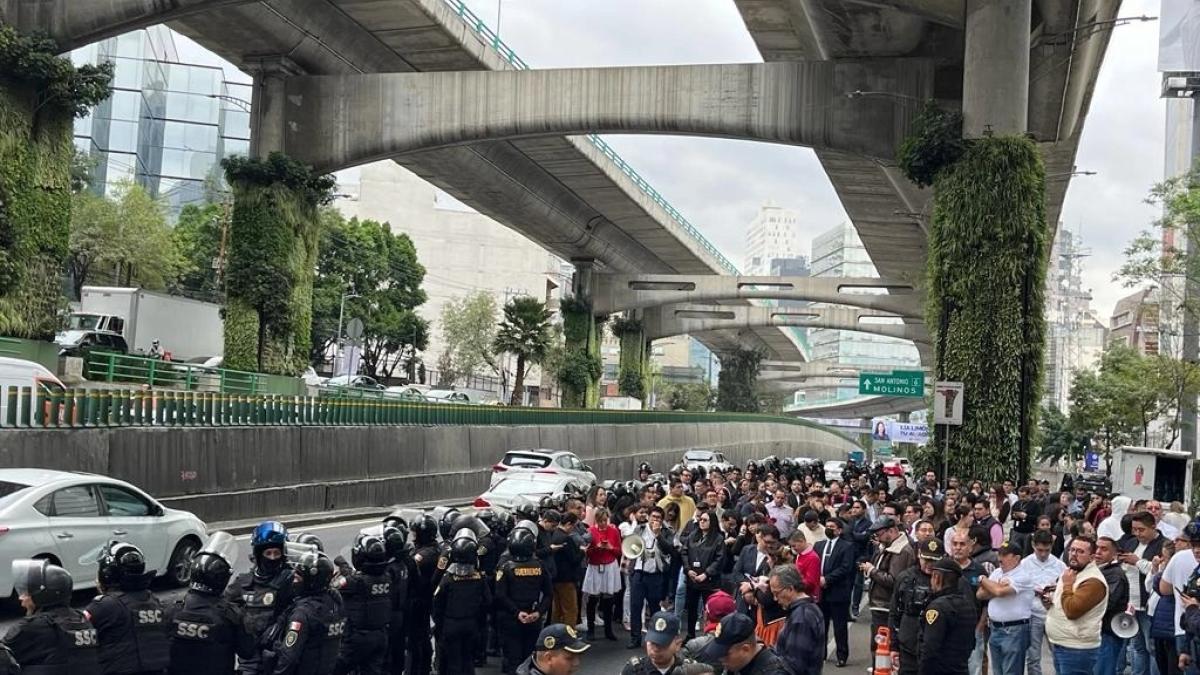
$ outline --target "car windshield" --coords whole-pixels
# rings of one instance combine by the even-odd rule
[[[528,478],[508,479],[502,481],[490,489],[489,493],[499,496],[511,496],[537,494],[550,494],[554,489],[554,484],[548,481],[532,480]]]
[[[23,484],[6,481],[0,481],[0,509],[4,508],[17,499],[22,492],[30,488],[31,486]]]
[[[549,456],[511,452],[508,452],[503,460],[503,464],[510,467],[529,468],[543,468],[549,466],[551,460]]]
[[[68,317],[67,330],[96,330],[98,326],[100,319],[99,315],[73,314]]]
[[[705,451],[687,451],[684,456],[686,460],[697,460],[702,461],[712,459],[712,453]]]

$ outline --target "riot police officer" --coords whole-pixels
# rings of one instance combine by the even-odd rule
[[[549,611],[553,592],[552,580],[534,554],[537,538],[532,528],[518,526],[508,536],[509,558],[498,567],[495,578],[496,627],[500,637],[503,659],[502,673],[513,675],[520,664],[532,652],[545,617]]]
[[[96,629],[100,649],[99,654],[101,664],[106,675],[122,675],[140,673],[161,673],[169,666],[170,648],[164,608],[158,598],[150,592],[149,585],[156,572],[147,571],[143,554],[135,545],[122,542],[111,542],[100,553],[97,587],[102,593],[89,604],[84,613]]]
[[[277,521],[266,521],[256,527],[251,536],[251,554],[252,570],[238,575],[225,591],[225,599],[240,610],[246,632],[252,636],[258,645],[255,650],[260,652],[269,645],[263,641],[266,631],[274,625],[279,615],[290,603],[293,595],[292,570],[288,567],[286,557],[287,531],[284,525]],[[238,671],[246,675],[255,675],[260,672],[258,665],[259,654],[254,654],[247,658],[238,660]]]
[[[232,675],[235,671],[235,655],[245,657],[254,655],[254,640],[244,629],[240,611],[221,596],[232,576],[232,565],[237,557],[237,543],[227,532],[215,532],[204,547],[191,561],[189,590],[185,597],[169,608],[167,620],[170,642],[170,658],[169,675]]]
[[[96,630],[83,614],[69,607],[74,582],[66,570],[45,560],[14,560],[11,567],[14,588],[27,615],[19,620],[4,638],[4,642],[25,672],[41,675],[100,675],[98,640]]]
[[[944,547],[936,537],[918,544],[918,566],[908,568],[896,578],[889,618],[892,640],[890,648],[893,661],[898,661],[900,675],[914,675],[918,672],[921,622],[931,594],[930,573],[933,563],[943,557]]]
[[[402,521],[395,521],[384,526],[382,535],[389,561],[385,570],[391,586],[391,611],[388,630],[388,653],[389,671],[394,675],[400,675],[404,672],[407,641],[407,618],[411,611],[410,582],[416,574],[416,570],[408,537],[407,525]]]
[[[975,628],[978,618],[976,603],[965,596],[959,582],[962,569],[952,558],[944,557],[931,564],[931,599],[924,613],[922,622],[919,672],[923,675],[959,675],[968,671],[968,661],[975,644]]]
[[[492,596],[495,596],[494,576],[503,553],[505,540],[496,531],[497,513],[489,508],[483,508],[473,516],[464,516],[455,523],[456,529],[469,528],[476,532],[478,539],[478,568]],[[483,614],[484,627],[483,632],[477,643],[477,651],[475,655],[475,667],[486,667],[486,659],[490,647],[498,647],[499,642],[492,612],[488,611]]]
[[[295,599],[269,632],[270,648],[262,652],[261,665],[263,671],[279,675],[327,675],[333,671],[338,658],[340,641],[345,632],[346,621],[341,598],[330,586],[336,570],[334,563],[321,551],[309,550],[298,556],[294,565]]]
[[[413,522],[412,531],[416,548],[413,558],[416,573],[410,581],[410,615],[407,619],[408,633],[408,649],[412,666],[412,675],[430,675],[432,667],[432,651],[429,626],[434,588],[433,582],[439,555],[436,538],[439,526],[430,515],[422,515]]]
[[[492,602],[490,591],[477,568],[477,538],[475,532],[463,528],[453,536],[449,555],[450,561],[445,572],[434,593],[433,604],[433,617],[439,664],[439,675],[474,675],[474,658],[483,623],[483,617],[490,609]]]
[[[351,550],[353,568],[340,556],[335,562],[343,574],[336,584],[343,601],[346,620],[346,629],[341,641],[334,675],[343,675],[355,671],[361,675],[381,675],[387,653],[388,625],[392,612],[392,599],[391,582],[387,570],[389,560],[384,540],[372,534],[359,534]]]

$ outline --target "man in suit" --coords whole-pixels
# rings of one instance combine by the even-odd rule
[[[734,595],[737,599],[737,612],[749,613],[749,608],[743,596],[753,588],[747,577],[766,577],[770,571],[769,553],[778,549],[781,543],[778,527],[765,522],[758,529],[755,544],[747,544],[738,555],[729,579],[732,586],[739,591]]]
[[[821,578],[821,593],[819,607],[824,617],[827,636],[832,622],[836,645],[836,662],[838,667],[845,667],[849,654],[848,627],[851,597],[856,575],[857,547],[849,537],[844,537],[846,523],[840,517],[828,518],[825,524],[827,539],[817,543],[815,550],[820,562]]]

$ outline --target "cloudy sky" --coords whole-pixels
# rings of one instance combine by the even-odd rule
[[[1149,188],[1162,178],[1164,104],[1159,97],[1160,80],[1156,68],[1158,26],[1153,21],[1116,27],[1089,113],[1077,162],[1078,168],[1098,174],[1073,179],[1062,217],[1063,227],[1081,235],[1092,255],[1086,260],[1084,285],[1094,291],[1094,307],[1106,321],[1116,300],[1130,291],[1111,279],[1127,242],[1154,220],[1155,210],[1143,202]],[[500,36],[534,68],[759,61],[757,52],[731,0],[607,0],[599,3],[580,0],[465,0],[470,8],[494,27],[500,1]],[[742,264],[746,225],[768,199],[800,212],[801,234],[806,240],[848,219],[822,169],[809,149],[752,142],[678,137],[617,136],[606,139],[736,264]],[[1124,0],[1122,16],[1158,15],[1159,0]],[[197,50],[185,45],[187,57],[197,56]]]

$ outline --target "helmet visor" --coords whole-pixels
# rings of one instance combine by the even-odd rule
[[[114,542],[106,542],[86,551],[78,560],[79,566],[88,566],[95,565],[105,558]]]
[[[18,597],[30,594],[31,589],[37,592],[44,584],[44,569],[48,561],[43,560],[18,559],[12,562],[11,567],[14,588]]]
[[[384,537],[384,530],[385,526],[381,523],[379,524],[362,528],[359,533],[360,535],[373,536],[383,539]]]
[[[227,532],[223,531],[217,531],[212,534],[201,551],[201,553],[207,553],[221,558],[232,567],[238,559],[240,547],[234,536]]]
[[[284,548],[285,557],[289,561],[299,561],[301,557],[306,554],[315,554],[320,550],[313,544],[309,544],[291,541],[288,541]]]

